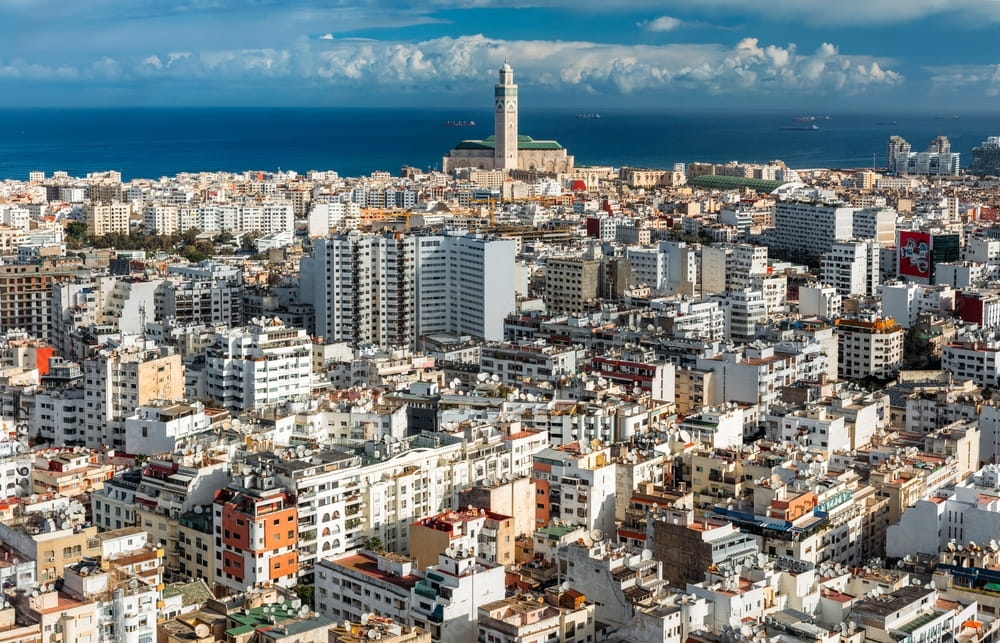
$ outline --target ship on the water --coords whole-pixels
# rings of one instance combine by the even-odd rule
[[[475,121],[471,120],[450,120],[444,122],[444,126],[451,127],[472,127],[476,125]]]
[[[781,130],[804,131],[815,131],[820,129],[819,126],[814,123],[809,126],[786,126],[777,128]]]
[[[598,119],[602,116],[598,113],[578,113],[575,118],[582,119]]]

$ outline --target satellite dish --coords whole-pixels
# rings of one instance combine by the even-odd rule
[[[651,560],[653,556],[653,552],[648,549],[643,549],[641,553],[641,561],[647,561]]]
[[[373,629],[369,629],[367,633],[367,638],[373,640],[379,638],[379,635],[377,631]]]
[[[67,530],[71,528],[72,528],[72,523],[67,520],[66,520],[62,522],[60,526],[62,530]]]
[[[293,609],[297,610],[302,607],[302,603],[301,599],[297,598],[291,602],[291,604]]]
[[[599,529],[593,529],[590,533],[591,539],[596,542],[603,540],[604,536],[603,532]]]
[[[753,629],[748,625],[743,624],[741,628],[740,626],[740,631],[741,635],[747,638],[752,637],[753,633]]]
[[[361,620],[360,622],[362,626],[366,626],[368,623],[370,619],[370,615],[366,613],[361,615]]]
[[[129,582],[129,588],[133,590],[137,589],[139,586],[139,582],[138,580],[133,578]]]
[[[199,638],[205,638],[209,636],[211,631],[207,625],[203,623],[200,623],[195,626],[195,635]]]
[[[194,513],[197,514],[202,514],[204,510],[202,506],[200,505],[195,505],[193,509]]]

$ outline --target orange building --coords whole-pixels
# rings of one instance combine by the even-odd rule
[[[213,524],[215,529],[217,561],[216,582],[237,591],[243,591],[247,586],[274,584],[290,588],[297,583],[298,567],[298,509],[292,497],[284,488],[273,486],[266,488],[271,479],[248,475],[244,485],[232,485],[220,491],[215,498]]]

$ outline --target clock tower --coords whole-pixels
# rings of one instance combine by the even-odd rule
[[[512,170],[518,168],[518,125],[517,86],[513,80],[513,70],[506,59],[499,71],[499,81],[495,88],[495,128],[494,169]]]

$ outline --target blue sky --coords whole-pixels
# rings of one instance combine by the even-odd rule
[[[956,111],[997,108],[1000,85],[1000,49],[993,45],[1000,22],[1000,0],[769,0],[765,2],[738,0],[423,0],[285,0],[0,0],[0,106],[178,105],[352,105],[438,107],[479,101],[489,94],[497,66],[509,55],[522,88],[522,102],[544,107],[733,108],[797,107],[823,109],[922,108]]]

